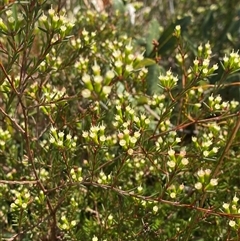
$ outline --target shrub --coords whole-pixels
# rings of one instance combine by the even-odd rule
[[[189,45],[191,32],[186,32],[186,28],[196,30],[191,25],[199,19],[182,16],[161,32],[157,23],[151,22],[149,34],[146,29],[141,33],[132,26],[125,6],[119,1],[100,12],[93,8],[88,8],[83,2],[78,6],[74,0],[70,5],[54,2],[50,7],[45,1],[28,1],[8,2],[1,7],[0,30],[1,34],[0,111],[1,122],[0,133],[0,154],[1,160],[0,191],[1,240],[193,240],[233,240],[239,237],[240,224],[239,219],[240,208],[238,203],[239,191],[239,142],[240,134],[239,103],[236,94],[232,98],[221,95],[229,85],[237,89],[240,65],[240,57],[237,49],[231,51],[227,45],[223,52],[215,53],[211,46],[215,44],[210,41]],[[148,9],[144,4],[136,3],[137,13]],[[136,26],[143,24],[146,19],[140,19]],[[197,31],[195,38],[202,35]],[[153,36],[153,28],[158,32]]]

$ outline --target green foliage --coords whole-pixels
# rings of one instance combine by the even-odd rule
[[[180,1],[174,6],[172,1],[167,1],[157,8],[154,1],[148,6],[142,1],[114,1],[109,6],[102,4],[102,8],[87,1],[71,1],[69,2],[54,1],[6,1],[0,7],[0,201],[0,240],[181,240],[239,240],[240,221],[239,190],[240,125],[239,108],[239,81],[240,67],[238,17],[237,1],[222,0],[217,3],[191,1]],[[224,20],[220,24],[218,18]]]

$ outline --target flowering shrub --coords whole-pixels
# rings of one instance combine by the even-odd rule
[[[226,50],[224,55],[215,58],[211,42],[199,43],[193,50],[187,48],[185,35],[180,24],[175,24],[170,39],[166,39],[173,50],[170,63],[166,60],[161,64],[160,42],[153,39],[151,53],[147,54],[147,46],[141,45],[131,36],[134,32],[132,24],[139,24],[126,10],[116,11],[117,6],[106,6],[104,11],[88,8],[82,3],[78,8],[74,5],[54,4],[49,7],[45,1],[26,1],[12,2],[6,1],[6,5],[0,8],[0,50],[1,54],[0,65],[0,166],[0,194],[1,240],[194,240],[233,240],[239,238],[240,222],[239,189],[240,125],[239,98],[226,98],[220,94],[229,86],[237,88],[239,82],[226,82],[240,72],[240,56],[238,50]],[[135,10],[141,12],[146,7],[138,3]],[[212,81],[218,75],[217,81]]]

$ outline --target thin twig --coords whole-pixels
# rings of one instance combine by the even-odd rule
[[[8,118],[17,129],[23,134],[25,134],[25,132],[21,126],[15,121],[17,120],[15,120],[10,116],[0,107],[0,110],[3,115]]]
[[[37,184],[38,182],[39,181],[33,180],[26,180],[20,181],[16,180],[10,181],[12,180],[0,180],[0,184],[5,184],[16,185],[20,184],[18,185],[28,185]]]

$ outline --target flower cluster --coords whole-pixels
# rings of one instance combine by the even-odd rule
[[[0,216],[2,223],[3,224],[7,224],[8,222],[7,216],[9,209],[8,211],[8,207],[9,206],[5,205],[7,201],[4,197],[6,196],[4,195],[8,195],[9,191],[9,187],[5,184],[1,184],[0,182],[0,200],[4,200],[4,202],[2,202],[2,204],[0,208]]]
[[[215,161],[218,152],[220,148],[224,145],[228,133],[215,122],[210,122],[206,125],[208,125],[208,130],[210,131],[203,133],[200,134],[202,135],[194,136],[193,135],[192,140],[195,147],[198,151],[198,153],[201,153],[203,158],[207,160],[209,158],[210,158]]]
[[[114,103],[116,103],[116,114],[114,118],[115,119],[112,124],[116,127],[123,127],[124,129],[131,125],[133,123],[139,129],[143,130],[147,128],[149,128],[148,127],[150,123],[150,119],[144,114],[140,114],[140,116],[137,115],[137,114],[131,106],[129,105],[124,108],[122,108],[121,103],[122,102],[118,100]],[[121,98],[121,95],[118,96]]]
[[[134,81],[134,79],[137,83],[139,82],[145,78],[147,73],[147,69],[141,64],[144,59],[143,54],[139,53],[137,53],[137,54],[133,52],[133,47],[131,43],[132,42],[128,42],[127,43],[128,39],[126,36],[122,36],[122,41],[115,41],[111,42],[107,40],[106,41],[106,42],[102,44],[104,48],[108,48],[108,51],[111,51],[111,64],[112,68],[116,75],[119,79],[124,80],[130,78]],[[134,76],[137,78],[132,78]],[[128,84],[130,83],[125,82]]]
[[[198,190],[207,191],[205,190],[213,189],[213,187],[218,185],[218,179],[214,178],[211,178],[210,173],[211,175],[211,170],[209,169],[204,169],[206,170],[200,169],[197,173],[197,180],[198,180],[195,184],[195,188]]]
[[[62,39],[68,35],[69,35],[74,25],[74,23],[69,20],[66,16],[66,12],[65,14],[64,10],[62,14],[55,13],[57,12],[51,7],[48,11],[48,15],[47,16],[43,13],[39,20],[40,22],[40,26],[44,25],[42,26],[46,29],[44,29],[41,27],[39,28],[45,32],[52,31],[54,32],[52,33],[58,34],[58,38],[60,38]]]
[[[173,75],[172,71],[170,70],[168,70],[165,75],[161,74],[159,77],[160,87],[168,91],[172,89],[177,86],[178,81],[178,77]]]
[[[235,195],[230,203],[223,203],[222,208],[223,206],[224,211],[229,214],[240,214],[240,207],[238,203],[239,199],[236,195]],[[238,219],[235,220],[233,219],[229,221],[229,226],[230,226],[237,230],[240,226],[240,220]]]
[[[240,69],[240,56],[238,51],[234,52],[233,50],[228,56],[226,54],[225,57],[223,59],[223,65],[226,71],[232,72],[236,71]]]
[[[41,62],[40,67],[39,65],[39,70],[43,73],[47,71],[49,71],[50,68],[52,73],[53,73],[60,69],[61,65],[63,62],[62,58],[61,58],[58,50],[58,54],[56,48],[52,47],[50,52],[46,55],[45,60]]]
[[[162,111],[159,114],[163,113],[165,110],[164,102],[166,98],[167,97],[163,94],[159,94],[161,95],[154,94],[152,97],[152,99],[149,98],[148,101],[148,105],[152,107],[153,109],[154,107],[157,108],[157,107]]]
[[[66,92],[65,88],[62,88],[61,90],[51,86],[50,84],[46,84],[42,89],[42,101],[46,103],[40,106],[40,108],[44,114],[48,115],[53,113],[53,109],[56,109],[57,103],[60,100],[66,96]],[[32,84],[31,88],[31,91],[29,91],[29,95],[33,96],[34,98],[33,93],[34,92],[38,90],[38,86],[36,84]]]
[[[83,168],[79,167],[76,169],[72,168],[70,171],[70,174],[73,181],[76,181],[81,182],[83,180],[82,175],[82,169]]]
[[[8,130],[3,130],[0,126],[0,150],[3,151],[5,150],[6,144],[6,143],[9,139],[10,141],[11,135]]]
[[[65,230],[69,230],[76,226],[77,225],[77,221],[75,220],[68,221],[70,220],[65,216],[67,215],[62,215],[59,221],[58,225],[60,229]]]
[[[106,175],[102,169],[101,172],[100,171],[99,176],[97,182],[100,183],[105,184],[110,183],[112,179],[112,175],[110,174]]]
[[[211,47],[209,43],[206,43],[204,46],[200,45],[198,46],[198,50],[197,57],[193,62],[193,66],[192,68],[188,70],[189,78],[192,79],[198,78],[203,79],[211,75],[218,69],[218,65],[216,64],[214,64],[211,68],[210,65],[212,52]]]
[[[165,150],[166,147],[170,146],[174,146],[181,142],[181,138],[178,136],[176,131],[169,131],[163,136],[159,136],[155,143],[156,146],[158,151]],[[160,128],[161,131],[168,131],[172,126],[169,120],[165,121],[166,122],[161,123]]]
[[[126,163],[129,169],[129,170],[133,170],[135,171],[133,176],[132,176],[140,185],[142,185],[144,178],[144,172],[143,170],[148,166],[147,163],[146,159],[139,155],[137,155],[133,157],[135,158],[130,158],[126,160]],[[128,184],[128,186],[133,187],[135,187],[134,186],[133,182],[129,179]],[[149,167],[150,171],[153,171],[154,167],[152,166]],[[141,186],[140,189],[140,190],[144,188]],[[138,188],[139,190],[139,187]]]
[[[106,126],[102,124],[103,125],[99,125],[95,126],[93,125],[91,126],[89,131],[83,131],[82,135],[85,140],[89,142],[90,141],[96,144],[100,144],[101,142],[102,146],[105,142],[111,141],[111,136],[106,136],[105,133]]]
[[[97,50],[96,40],[96,34],[98,34],[94,31],[87,31],[85,28],[81,31],[80,36],[75,36],[75,37],[70,39],[70,44],[72,48],[79,51],[82,50],[82,51],[87,48],[89,51],[89,55],[96,54]],[[84,58],[84,57],[80,55],[78,61],[75,62],[75,66],[81,73],[81,70],[86,70],[86,65],[87,64],[83,65],[89,61],[89,58]]]
[[[179,195],[182,195],[185,188],[184,184],[176,185],[172,184],[167,190],[168,193],[171,199],[175,199],[178,198]]]
[[[50,137],[49,142],[55,146],[59,148],[66,148],[72,150],[74,150],[76,148],[76,144],[77,138],[76,136],[72,137],[73,136],[69,133],[65,135],[66,134],[62,131],[60,131],[58,132],[56,128],[52,127],[50,131]]]
[[[178,168],[183,168],[188,165],[189,161],[188,158],[184,157],[186,156],[186,152],[185,150],[181,150],[179,154],[177,156],[174,150],[172,149],[171,148],[168,152],[168,158],[169,160],[167,162],[168,167],[169,165],[170,171],[177,169],[176,168],[180,169]]]
[[[222,103],[222,97],[219,95],[215,97],[212,95],[208,97],[208,102],[207,104],[210,110],[210,111],[215,112],[225,111],[228,110],[229,104],[228,102],[224,101]]]
[[[36,203],[41,205],[45,203],[45,195],[43,191],[41,189],[38,195],[38,196],[35,197],[35,201]]]
[[[177,25],[175,28],[175,33],[174,33],[177,38],[179,38],[181,34],[181,25]]]
[[[85,89],[82,90],[82,95],[84,98],[99,99],[106,99],[111,92],[111,88],[110,84],[112,80],[113,80],[115,75],[113,71],[112,70],[108,70],[105,75],[104,78],[101,74],[101,70],[100,66],[96,63],[92,66],[93,75],[91,77],[90,75],[85,73],[82,77],[82,81],[84,85]]]
[[[0,31],[3,31],[6,35],[9,32],[18,32],[20,30],[24,23],[24,18],[23,14],[19,12],[20,13],[15,14],[12,9],[8,9],[6,12],[6,21],[2,21],[4,20],[1,18],[0,19]]]
[[[131,136],[130,131],[128,128],[124,129],[123,131],[118,133],[119,143],[119,145],[123,147],[123,148],[128,150],[134,148],[134,147],[140,136],[141,135],[139,131],[135,131]],[[131,154],[131,151],[130,152]]]
[[[29,203],[31,196],[29,190],[27,188],[23,188],[25,189],[19,190],[19,191],[15,189],[11,191],[14,197],[14,202],[11,203],[11,208],[13,211],[20,210],[25,210],[27,207]]]

